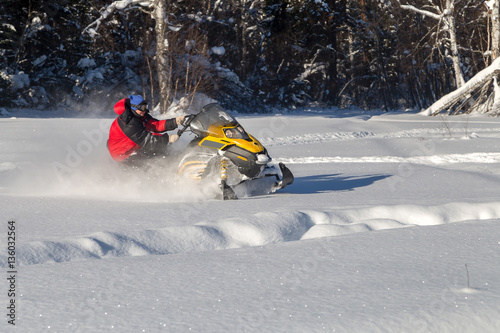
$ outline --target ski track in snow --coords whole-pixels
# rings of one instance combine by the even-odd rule
[[[405,138],[424,137],[428,138],[434,135],[446,136],[456,134],[466,139],[477,137],[477,133],[484,132],[495,133],[499,131],[494,128],[482,128],[468,129],[469,136],[465,136],[465,130],[457,128],[441,129],[420,129],[406,130],[390,133],[376,134],[364,131],[358,132],[338,132],[305,134],[301,136],[293,136],[270,138],[260,140],[262,144],[269,147],[291,145],[319,143],[360,139],[382,139]],[[481,153],[451,154],[403,157],[397,156],[374,156],[352,157],[342,157],[338,156],[332,157],[316,156],[305,157],[283,158],[278,157],[275,159],[286,164],[338,163],[404,163],[430,165],[439,165],[463,163],[500,163],[500,153],[490,153],[482,152]]]
[[[9,162],[0,162],[0,172],[14,170],[16,169],[16,167],[15,163]]]
[[[328,211],[315,211],[311,210],[276,212],[263,212],[251,215],[244,219],[240,217],[204,222],[182,227],[171,227],[153,230],[140,230],[132,232],[99,232],[86,236],[66,238],[58,241],[35,241],[18,244],[17,261],[19,265],[28,265],[130,256],[159,255],[212,250],[222,250],[279,243],[324,237],[338,236],[355,233],[415,226],[428,226],[472,220],[481,220],[500,219],[500,203],[449,203],[435,206],[405,205],[379,206],[365,208]],[[0,257],[1,266],[6,268],[7,258],[3,253]]]
[[[377,136],[371,132],[362,131],[360,132],[338,132],[305,134],[303,135],[297,136],[277,137],[260,139],[259,141],[265,146],[269,147],[302,144],[319,143],[329,142],[334,141],[341,141],[357,139],[364,138],[374,138]]]
[[[277,160],[286,164],[301,164],[324,163],[404,163],[430,165],[439,165],[463,163],[481,163],[485,164],[494,163],[500,163],[500,153],[470,153],[466,154],[450,154],[406,157],[392,156],[367,156],[355,158],[356,157],[306,157],[284,158],[277,158]]]
[[[384,139],[426,137],[438,136],[441,138],[445,138],[451,135],[455,135],[459,137],[472,137],[477,136],[477,133],[494,133],[498,132],[498,129],[492,128],[472,128],[468,129],[460,128],[451,128],[447,129],[443,128],[433,128],[429,129],[419,129],[405,130],[389,133],[376,134],[372,132],[365,131],[353,132],[337,132],[315,133],[291,136],[258,139],[265,147],[272,147],[290,145],[304,144],[321,143],[337,141],[343,141],[359,139]]]

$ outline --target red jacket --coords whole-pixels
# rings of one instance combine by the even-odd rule
[[[112,158],[116,161],[120,162],[126,159],[135,152],[142,152],[146,153],[155,151],[159,148],[164,147],[168,144],[168,134],[158,134],[178,127],[174,119],[160,120],[154,119],[151,115],[147,114],[141,117],[132,110],[130,106],[130,99],[126,98],[116,103],[113,110],[119,115],[112,124],[110,129],[108,143],[108,149]]]

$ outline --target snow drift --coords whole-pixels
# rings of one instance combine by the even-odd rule
[[[104,231],[85,236],[70,238],[56,241],[51,240],[23,243],[18,249],[18,261],[20,265],[28,265],[89,259],[100,259],[127,256],[160,255],[199,251],[231,249],[252,246],[262,246],[270,244],[331,236],[336,236],[354,233],[414,226],[425,226],[470,221],[500,219],[500,203],[483,203],[479,204],[461,203],[452,203],[444,205],[430,206],[407,205],[381,206],[358,209],[327,211],[300,211],[262,212],[246,217],[229,218],[220,220],[200,222],[190,226],[174,227],[152,230],[138,230],[130,232],[108,232]],[[1,255],[0,260],[2,267],[7,267],[7,255]]]

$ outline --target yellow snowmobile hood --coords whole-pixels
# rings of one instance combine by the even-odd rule
[[[231,126],[222,126],[216,124],[209,126],[207,133],[208,135],[200,141],[199,146],[217,149],[223,149],[230,145],[236,145],[243,149],[256,154],[264,151],[265,149],[259,141],[249,134],[238,124]],[[231,137],[230,133],[238,133]]]

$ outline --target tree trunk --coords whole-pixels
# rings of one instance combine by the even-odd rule
[[[168,52],[169,48],[168,41],[166,37],[166,23],[167,19],[166,14],[166,4],[165,0],[155,0],[153,15],[155,19],[156,44],[156,58],[157,76],[159,85],[160,107],[160,111],[163,115],[166,112],[171,100],[169,85],[170,81],[170,75],[169,56]]]
[[[367,11],[366,4],[365,0],[361,0],[361,20],[365,23],[363,24],[367,24],[367,18],[366,13]],[[363,64],[367,65],[369,63],[367,55],[364,49],[362,48],[361,48],[363,63]]]
[[[500,54],[500,13],[499,9],[500,5],[500,0],[495,0],[492,7],[492,47],[491,51],[492,55],[492,61],[496,59]]]
[[[499,7],[500,0],[495,0],[491,5],[490,9],[492,14],[492,28],[491,37],[492,41],[491,52],[491,60],[494,61],[499,57],[500,53],[500,16]],[[496,76],[493,76],[493,94],[492,92],[493,100],[493,104],[490,113],[495,116],[500,116],[500,87],[498,84]]]
[[[445,21],[448,27],[447,28],[449,32],[450,38],[451,54],[452,52],[451,58],[452,58],[455,75],[457,89],[464,85],[465,81],[462,74],[460,63],[456,33],[456,29],[455,18],[453,15],[454,9],[454,0],[447,0],[445,12]]]

